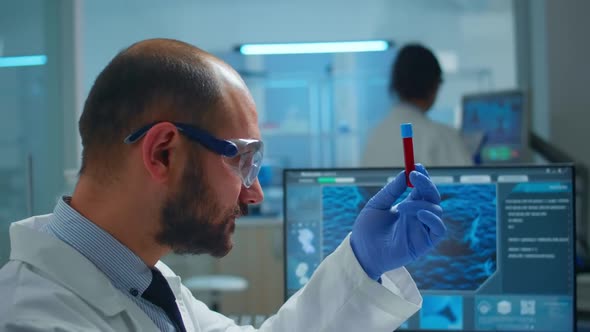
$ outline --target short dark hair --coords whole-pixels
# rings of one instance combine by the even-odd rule
[[[220,86],[204,59],[207,53],[189,44],[174,40],[158,39],[134,44],[117,54],[98,76],[90,91],[79,121],[79,129],[83,147],[80,174],[84,174],[92,162],[91,173],[110,174],[121,160],[125,137],[136,129],[151,122],[164,120],[185,122],[201,125],[220,97]]]
[[[410,44],[403,47],[399,52],[392,67],[389,92],[393,94],[397,93],[400,98],[404,100],[417,99],[426,99],[431,95],[442,81],[442,73],[440,65],[432,51],[421,45],[417,44]]]

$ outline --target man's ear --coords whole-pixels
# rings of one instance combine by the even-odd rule
[[[146,169],[152,178],[158,182],[164,182],[168,180],[170,175],[171,163],[175,160],[176,156],[174,153],[178,151],[179,134],[178,130],[172,123],[166,122],[155,124],[145,135],[141,144],[143,162]]]

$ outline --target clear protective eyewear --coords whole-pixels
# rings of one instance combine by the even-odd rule
[[[241,179],[245,187],[249,188],[256,180],[261,167],[264,143],[260,140],[254,139],[219,139],[207,132],[196,127],[187,124],[171,122],[180,132],[190,139],[199,143],[211,151],[223,156],[226,163]],[[161,122],[156,122],[140,128],[129,135],[124,140],[124,144],[133,144],[139,140],[155,125]]]

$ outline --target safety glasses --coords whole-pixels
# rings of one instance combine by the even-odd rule
[[[187,137],[192,140],[199,143],[211,151],[223,156],[225,161],[236,173],[241,179],[245,187],[248,188],[256,181],[261,166],[263,154],[263,141],[254,139],[229,139],[225,140],[217,138],[203,130],[187,124],[172,122],[179,131]],[[126,144],[133,144],[139,140],[155,125],[160,122],[156,122],[140,128],[126,137],[123,142]]]

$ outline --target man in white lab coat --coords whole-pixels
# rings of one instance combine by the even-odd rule
[[[253,331],[252,326],[238,326],[229,318],[210,310],[182,285],[179,277],[159,260],[169,252],[223,256],[230,251],[236,219],[247,213],[247,206],[262,201],[263,194],[257,179],[263,151],[254,103],[243,81],[231,67],[209,54],[189,44],[169,39],[155,39],[139,42],[120,52],[98,76],[87,98],[79,124],[83,147],[83,158],[79,181],[72,196],[60,198],[52,214],[34,217],[11,224],[11,259],[0,271],[0,331]],[[352,231],[335,252],[324,260],[307,284],[261,326],[260,331],[392,331],[421,307],[421,297],[404,266],[430,249],[444,236],[446,229],[441,219],[440,196],[421,164],[410,177],[415,187],[410,195],[390,213],[391,204],[407,189],[403,173],[372,198],[359,215]]]
[[[400,50],[392,67],[392,72],[390,84],[390,93],[399,98],[399,103],[393,108],[391,112],[370,134],[363,153],[361,164],[367,167],[387,167],[404,165],[402,142],[400,132],[400,124],[405,123],[412,123],[413,129],[414,156],[416,161],[429,166],[466,166],[472,164],[472,157],[465,146],[459,134],[455,129],[428,119],[427,113],[435,102],[439,87],[442,82],[442,70],[435,56],[429,49],[417,44],[410,44]]]

